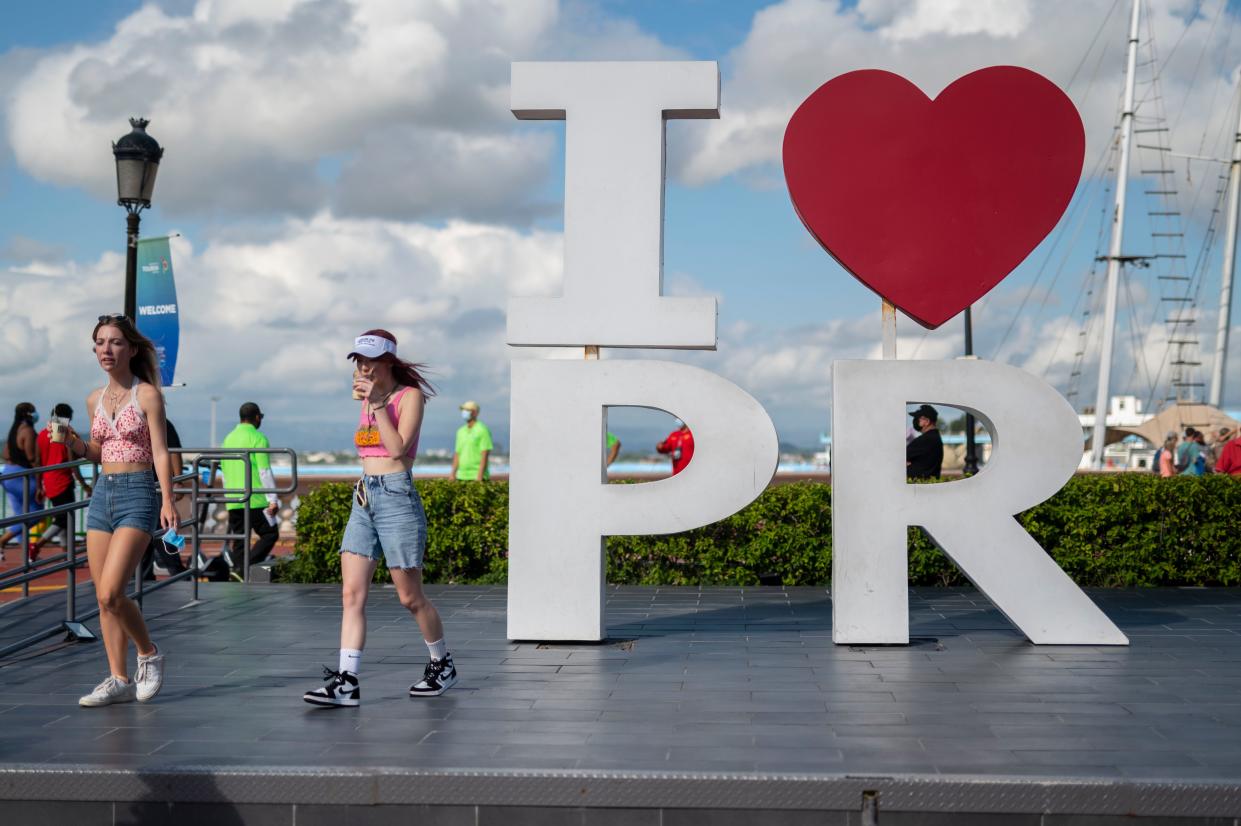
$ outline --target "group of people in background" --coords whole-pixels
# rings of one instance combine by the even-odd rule
[[[1185,427],[1183,439],[1179,439],[1175,431],[1167,432],[1163,445],[1156,452],[1153,465],[1161,477],[1184,476],[1202,476],[1213,472],[1241,476],[1241,443],[1234,428],[1225,426],[1218,429],[1213,440],[1208,443],[1206,436],[1203,432],[1193,427]]]
[[[75,483],[91,494],[86,522],[87,559],[95,589],[109,675],[79,702],[86,707],[152,699],[163,685],[165,654],[153,641],[138,606],[126,595],[126,585],[157,537],[174,533],[181,523],[172,479],[180,472],[177,432],[166,420],[155,348],[124,315],[101,315],[92,333],[95,357],[107,380],[85,399],[92,416],[86,440],[72,428],[73,408],[62,401],[42,430],[35,404],[19,403],[3,449],[5,483],[11,511],[16,514],[73,503]],[[353,397],[362,403],[353,440],[363,469],[355,485],[351,512],[340,543],[342,617],[338,668],[325,667],[325,685],[303,693],[304,701],[319,706],[357,706],[361,700],[360,675],[367,628],[365,608],[378,561],[384,558],[400,602],[418,626],[430,658],[423,673],[409,688],[410,697],[435,697],[445,692],[458,678],[438,610],[422,589],[428,522],[410,471],[417,454],[425,404],[436,392],[423,376],[424,366],[398,357],[396,337],[386,330],[373,329],[356,338],[347,357],[355,363]],[[228,504],[230,534],[237,550],[247,529],[259,534],[248,561],[253,564],[268,556],[277,539],[277,500],[260,405],[249,401],[240,407],[238,425],[225,437],[221,448],[254,452],[250,461],[222,461],[225,488],[257,490],[247,501]],[[1162,475],[1198,475],[1211,471],[1241,475],[1241,441],[1230,428],[1221,428],[1209,445],[1201,431],[1187,427],[1183,443],[1171,432],[1156,459]],[[493,441],[476,402],[467,400],[459,408],[463,421],[456,433],[450,478],[461,481],[487,481]],[[939,477],[944,452],[934,407],[924,404],[911,413],[913,429],[907,444],[907,474],[912,478]],[[695,445],[689,427],[681,420],[656,450],[671,457],[673,475],[691,462]],[[80,458],[100,464],[93,489],[74,466],[23,475],[21,471],[70,463]],[[72,530],[69,514],[64,512],[29,551],[33,555],[57,534]],[[606,464],[616,460],[620,440],[608,432]],[[127,660],[131,642],[137,653],[137,667],[131,680]],[[7,542],[22,532],[11,528],[1,539]],[[227,557],[229,568],[245,562]]]
[[[24,515],[48,505],[67,505],[75,502],[75,483],[90,495],[86,536],[87,558],[96,594],[109,675],[78,702],[85,708],[152,699],[162,688],[166,654],[153,641],[139,608],[126,594],[126,586],[158,540],[175,536],[181,522],[173,480],[181,473],[180,439],[166,418],[155,347],[125,315],[100,315],[91,336],[96,359],[107,381],[89,394],[85,405],[93,411],[87,439],[72,428],[73,409],[66,403],[57,404],[46,429],[35,430],[40,417],[33,403],[19,403],[2,453],[6,474],[63,464],[72,466],[16,476],[4,481],[11,513]],[[446,645],[442,620],[421,586],[428,524],[411,472],[418,446],[424,407],[435,391],[422,375],[423,366],[397,357],[396,337],[378,328],[358,337],[347,357],[355,363],[353,397],[362,404],[354,440],[363,471],[355,486],[351,513],[340,544],[343,607],[338,667],[325,669],[325,684],[302,695],[307,703],[324,706],[358,706],[361,697],[360,674],[366,635],[365,607],[378,560],[384,558],[399,599],[418,626],[429,653],[428,666],[408,690],[411,697],[437,697],[458,681],[456,669]],[[252,451],[250,461],[222,460],[224,488],[257,490],[247,501],[227,503],[234,554],[222,553],[228,568],[242,567],[236,556],[248,528],[259,535],[249,554],[250,565],[268,556],[278,537],[276,484],[270,466],[267,437],[260,431],[264,415],[258,404],[248,401],[239,409],[239,422],[220,444],[224,450]],[[462,481],[487,481],[493,442],[475,401],[459,405],[463,422],[457,430],[450,478]],[[694,449],[692,432],[678,419],[676,428],[656,448],[672,457],[674,475],[690,464]],[[58,533],[73,530],[67,511],[43,534],[31,555]],[[92,486],[72,463],[81,458],[100,465]],[[608,433],[607,464],[619,454],[620,440]],[[127,658],[132,643],[138,665],[131,679]],[[9,529],[5,541],[23,532]]]
[[[73,408],[67,403],[56,404],[48,421],[36,431],[41,418],[34,403],[22,402],[15,406],[14,417],[3,450],[4,473],[9,474],[40,467],[52,467],[71,462],[65,438],[71,431]],[[76,497],[75,482],[88,495],[92,487],[82,476],[78,466],[66,468],[55,468],[41,473],[7,477],[3,482],[10,515],[33,515],[26,527],[43,521],[41,511],[73,503]],[[50,516],[51,522],[42,532],[37,541],[31,542],[25,550],[31,560],[36,559],[45,546],[57,538],[63,539],[70,529],[70,513],[61,511]],[[22,524],[8,528],[0,537],[0,547],[22,537]]]
[[[72,409],[61,403],[44,433],[34,430],[40,417],[33,403],[18,404],[3,454],[6,474],[20,474],[4,482],[13,513],[24,514],[48,503],[72,503],[74,481],[91,494],[86,519],[87,560],[94,586],[109,674],[78,703],[90,707],[153,699],[164,683],[165,653],[152,639],[140,609],[125,591],[155,538],[174,537],[181,524],[173,481],[181,467],[171,450],[155,347],[125,315],[100,316],[91,334],[96,359],[107,381],[88,394],[86,405],[93,413],[86,439],[71,427]],[[429,650],[430,660],[422,676],[409,687],[410,697],[437,697],[457,681],[438,611],[422,590],[422,568],[426,545],[426,517],[409,469],[416,457],[424,405],[435,392],[421,375],[422,366],[397,357],[395,335],[376,328],[357,338],[348,356],[356,365],[354,396],[363,403],[354,441],[363,467],[340,548],[343,610],[339,667],[327,670],[327,684],[302,695],[308,703],[331,706],[357,706],[360,699],[359,673],[366,632],[365,603],[379,558],[385,559],[401,604],[411,613]],[[279,503],[269,462],[261,407],[249,401],[239,409],[239,424],[223,441],[222,448],[253,452],[250,461],[221,461],[225,488],[259,490],[248,501],[229,504],[229,534],[244,535],[247,525],[259,535],[250,562],[267,555],[276,540]],[[479,405],[467,401],[453,459],[454,479],[487,479],[487,458],[493,447],[488,429],[477,420]],[[92,490],[74,466],[25,475],[20,472],[81,459],[100,465]],[[132,678],[128,659],[131,643],[138,656]],[[72,530],[67,514],[59,530]]]

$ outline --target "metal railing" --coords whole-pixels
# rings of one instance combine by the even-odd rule
[[[212,533],[208,536],[212,541],[219,540],[223,542],[222,548],[235,541],[243,541],[243,582],[250,582],[250,560],[252,525],[250,503],[251,496],[271,494],[279,495],[295,493],[298,483],[296,452],[290,448],[256,448],[234,449],[213,448],[204,450],[170,449],[170,452],[189,453],[195,454],[193,465],[194,480],[190,488],[173,488],[176,493],[191,493],[191,512],[195,515],[196,525],[200,506],[216,504],[243,504],[243,533]],[[291,477],[288,485],[273,488],[253,487],[253,472],[250,458],[258,454],[272,455],[274,454],[289,456]],[[216,488],[212,485],[220,463],[224,461],[241,461],[245,463],[245,485],[240,488]],[[201,560],[200,550],[202,535],[196,528],[192,536],[192,567],[197,568]],[[208,470],[209,485],[201,485],[202,470]],[[195,600],[197,597],[197,580],[195,580]]]
[[[202,539],[200,527],[200,507],[212,504],[246,502],[255,494],[288,494],[296,492],[298,482],[296,453],[288,448],[205,449],[170,448],[169,453],[193,455],[192,467],[172,479],[174,494],[190,494],[190,517],[178,520],[177,531],[190,527],[191,561],[185,570],[158,581],[148,582],[143,579],[142,564],[135,570],[133,590],[127,595],[141,603],[145,595],[185,579],[192,583],[193,602],[198,600]],[[24,599],[0,605],[0,615],[25,601],[31,582],[61,571],[66,571],[65,619],[53,626],[46,627],[0,649],[1,658],[63,631],[71,639],[92,639],[96,636],[83,624],[101,613],[98,607],[79,614],[76,596],[76,570],[87,563],[85,549],[79,552],[75,524],[76,514],[89,506],[90,498],[86,497],[69,503],[26,513],[0,518],[0,530],[20,525],[23,562],[20,568],[0,575],[0,592],[21,585]],[[48,517],[70,513],[70,529],[65,532],[63,553],[32,561],[29,552],[30,527]],[[252,483],[251,457],[256,454],[281,454],[291,457],[291,479],[287,486],[272,488],[255,488]],[[246,463],[246,483],[242,488],[232,489],[202,485],[202,471],[206,468],[210,484],[221,461],[238,460]],[[23,511],[28,510],[35,477],[48,471],[72,469],[90,464],[85,458],[60,464],[0,473],[0,483],[12,479],[32,479],[23,486]],[[243,541],[243,580],[249,583],[251,511],[245,507],[244,534],[211,534],[210,539],[224,542]],[[99,480],[97,464],[91,480]]]

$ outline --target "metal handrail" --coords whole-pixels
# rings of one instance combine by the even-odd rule
[[[1,658],[64,630],[72,640],[92,639],[96,636],[83,624],[99,614],[98,607],[81,614],[77,611],[76,588],[76,570],[87,562],[86,555],[77,551],[77,529],[66,531],[65,552],[31,564],[28,552],[28,542],[23,543],[23,565],[20,571],[0,577],[0,591],[21,583],[24,596],[28,596],[30,582],[63,570],[67,572],[65,618],[61,623],[41,629],[0,650]],[[197,572],[191,568],[172,577],[147,587],[141,578],[141,570],[135,571],[135,588],[127,596],[141,600],[144,594],[190,577]],[[0,481],[89,464],[85,459],[0,474]],[[89,497],[67,504],[38,511],[39,519],[60,513],[77,512],[89,506]],[[28,538],[28,527],[32,514],[23,514],[0,520],[0,526],[26,521],[24,539]],[[189,480],[190,474],[184,473],[172,479],[173,483]],[[6,605],[3,609],[22,604],[17,602]],[[178,523],[178,530],[187,523],[183,520]],[[99,475],[96,471],[93,476],[96,480]]]
[[[201,558],[201,532],[199,528],[199,505],[215,502],[247,502],[253,494],[292,494],[298,485],[296,452],[289,448],[201,449],[185,448],[169,448],[170,453],[195,454],[192,468],[172,478],[173,494],[190,494],[190,518],[178,520],[177,531],[189,525],[192,552],[190,564],[185,571],[148,585],[142,578],[141,566],[136,570],[133,590],[127,595],[141,603],[144,595],[188,578],[192,584],[193,601],[198,602],[199,562]],[[29,582],[63,570],[67,572],[65,618],[62,622],[34,633],[0,650],[0,658],[63,631],[72,639],[93,639],[95,635],[83,624],[100,613],[98,607],[81,614],[76,611],[76,569],[87,563],[86,554],[78,552],[76,529],[66,531],[65,552],[32,563],[28,553],[30,524],[51,515],[77,512],[87,507],[91,499],[87,497],[70,503],[40,510],[37,517],[31,513],[0,518],[0,529],[20,523],[22,527],[22,544],[23,564],[20,570],[0,576],[0,591],[21,584],[24,598],[29,596]],[[292,476],[289,485],[271,489],[253,487],[251,455],[260,454],[284,454],[290,456]],[[239,460],[247,463],[246,485],[237,489],[202,488],[200,475],[204,462],[216,465],[223,460]],[[27,468],[0,474],[0,483],[7,479],[27,477],[53,470],[68,469],[90,464],[86,459],[80,459],[55,465]],[[226,542],[235,539],[244,539],[244,580],[249,583],[250,515],[248,506],[245,510],[245,537],[235,534],[212,534],[212,538]],[[29,484],[23,487],[23,510],[29,508]],[[10,606],[0,606],[1,613]],[[100,476],[96,469],[94,481]],[[9,605],[21,605],[21,601]]]
[[[75,502],[70,505],[42,508],[36,513],[29,510],[32,484],[24,484],[22,492],[22,509],[23,513],[0,519],[0,529],[16,526],[21,526],[21,536],[19,544],[23,560],[22,571],[27,572],[39,566],[32,564],[29,556],[30,534],[30,527],[48,516],[70,511],[76,511],[86,506]],[[90,463],[83,458],[54,465],[24,468],[0,474],[0,483],[6,480],[24,478],[39,475],[49,471],[76,468]],[[29,598],[29,579],[11,584],[21,584],[23,588],[23,598]],[[5,588],[4,580],[0,577],[0,591]]]
[[[190,489],[177,489],[174,485],[174,492],[191,493],[191,511],[197,515],[199,504],[243,504],[243,534],[229,533],[211,533],[211,539],[226,542],[243,540],[243,582],[250,582],[251,514],[248,504],[253,495],[292,494],[296,492],[298,481],[296,452],[290,448],[270,448],[215,448],[199,450],[185,449],[169,449],[173,452],[196,454],[194,460],[194,482]],[[273,488],[253,487],[253,469],[250,456],[260,454],[269,455],[278,454],[287,455],[290,459],[291,478],[288,485]],[[215,470],[221,461],[242,461],[246,463],[245,485],[240,488],[200,487],[200,473],[205,462],[213,479]],[[197,567],[202,535],[196,530],[193,536],[192,560]],[[195,581],[195,598],[197,598],[197,581]]]

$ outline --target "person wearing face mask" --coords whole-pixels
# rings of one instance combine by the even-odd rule
[[[694,444],[692,432],[684,422],[678,418],[673,421],[676,429],[655,446],[659,453],[670,455],[672,460],[672,476],[680,473],[689,463],[692,458],[694,450]]]
[[[478,418],[480,407],[475,401],[467,401],[460,406],[461,415],[465,422],[457,431],[450,479],[466,481],[486,481],[489,477],[488,459],[494,445],[489,429]]]
[[[13,422],[3,449],[4,474],[34,467],[38,462],[38,453],[35,426],[40,416],[31,402],[23,402],[16,405]],[[32,475],[5,479],[2,484],[9,499],[9,515],[19,515],[41,510],[43,495],[41,486]],[[8,528],[0,539],[0,547],[22,534],[21,526],[16,525]]]
[[[942,472],[943,452],[942,438],[937,428],[938,412],[929,404],[922,404],[918,409],[910,413],[915,429],[919,432],[919,436],[907,444],[907,478],[927,479],[940,477]]]
[[[57,436],[53,432],[55,422],[61,426],[60,434],[73,433],[70,423],[74,413],[70,405],[59,402],[53,409],[48,426],[40,430],[37,439],[38,452],[41,466],[50,466],[70,462],[70,456],[64,435]],[[81,475],[78,466],[68,469],[54,470],[42,474],[40,482],[49,506],[54,507],[69,504],[76,500],[75,481],[80,485],[85,493],[89,495],[91,488]],[[31,550],[31,560],[36,558],[44,546],[61,534],[66,534],[71,528],[71,514],[63,513],[53,517],[53,523],[43,534]]]

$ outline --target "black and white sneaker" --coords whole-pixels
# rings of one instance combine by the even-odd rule
[[[440,695],[457,682],[457,673],[451,655],[447,654],[443,660],[431,660],[425,669],[423,679],[410,687],[409,692],[410,697],[431,697]]]
[[[334,671],[324,666],[324,677],[327,682],[325,686],[305,693],[303,697],[305,702],[322,706],[340,706],[355,707],[359,705],[360,699],[360,686],[358,676],[351,672],[344,672]]]

